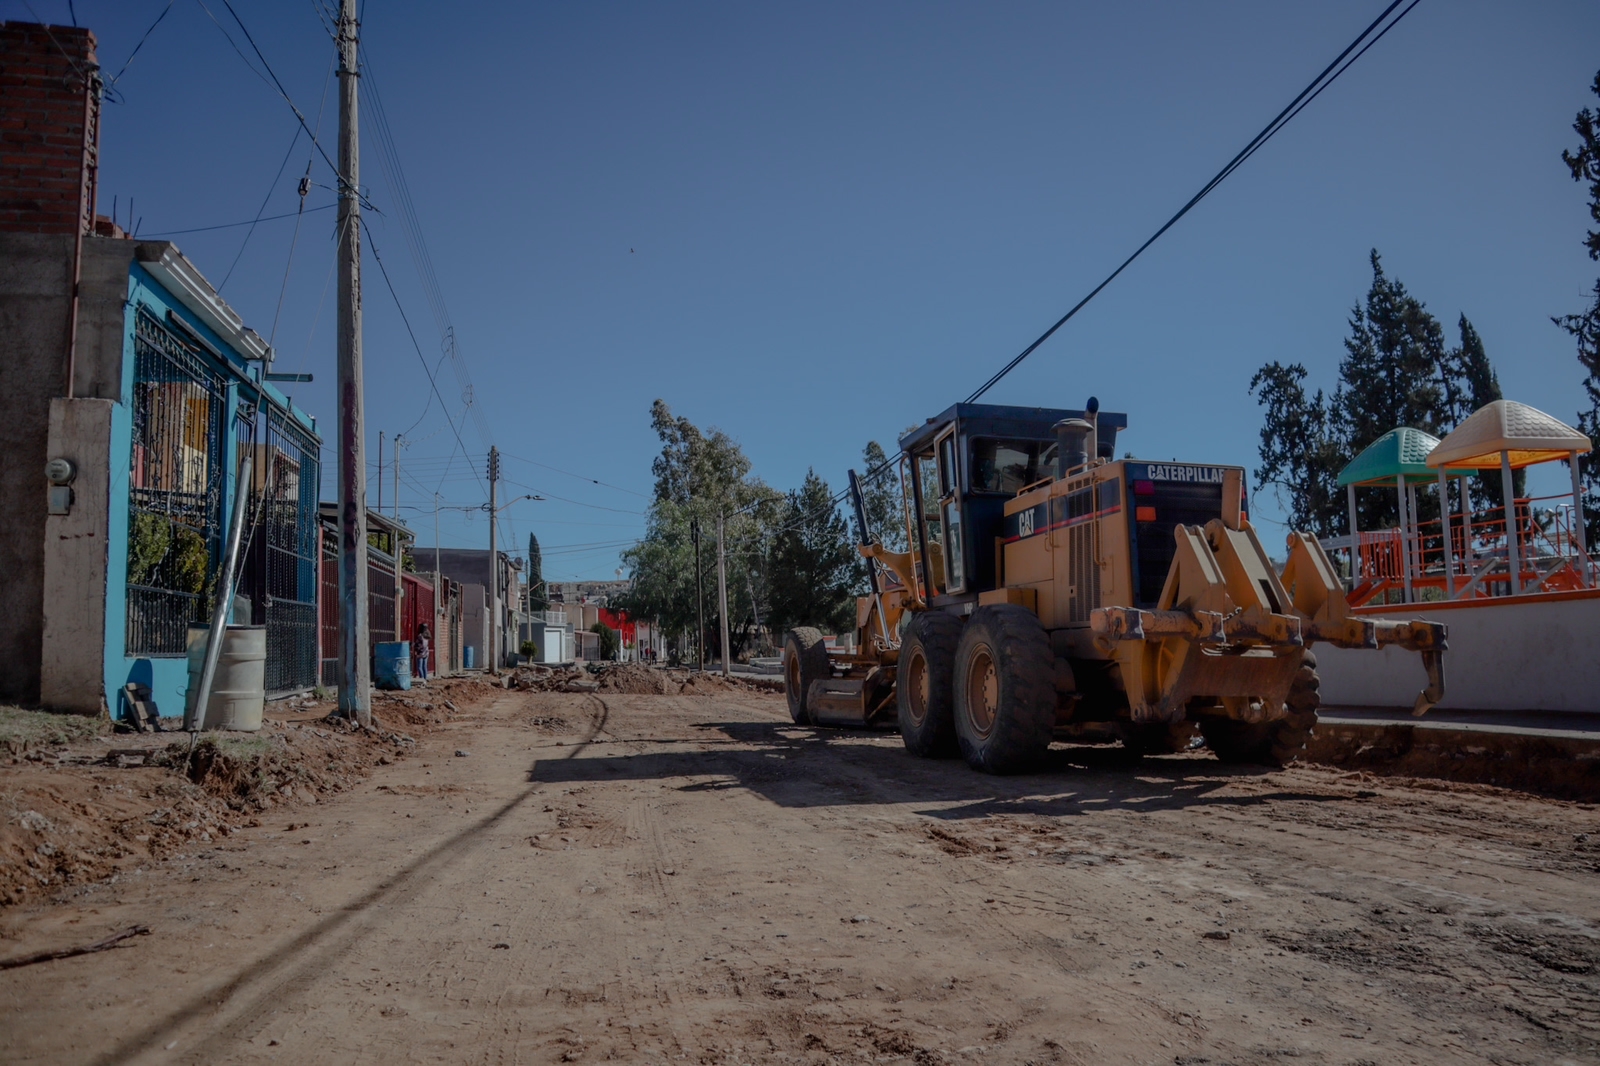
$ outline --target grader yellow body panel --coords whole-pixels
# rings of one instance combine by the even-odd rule
[[[1237,466],[1114,459],[1116,435],[1126,416],[1101,414],[1092,398],[1084,411],[958,405],[902,439],[899,473],[904,499],[904,551],[889,552],[867,526],[856,476],[851,472],[861,553],[868,561],[873,591],[858,603],[857,652],[828,655],[816,630],[793,630],[785,640],[786,687],[795,721],[836,724],[898,723],[909,750],[920,755],[963,754],[976,769],[1002,773],[1035,766],[1052,739],[1120,742],[1141,754],[1180,750],[1197,730],[1220,758],[1281,764],[1302,748],[1315,721],[1317,680],[1311,646],[1319,641],[1358,649],[1394,644],[1420,652],[1426,680],[1414,708],[1421,715],[1443,696],[1444,627],[1438,623],[1375,621],[1351,615],[1338,572],[1313,536],[1291,533],[1284,567],[1276,566],[1249,522],[1244,470]]]

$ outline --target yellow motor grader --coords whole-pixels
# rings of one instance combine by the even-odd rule
[[[1035,767],[1053,740],[1122,744],[1135,754],[1161,754],[1188,748],[1196,729],[1222,761],[1283,764],[1302,750],[1316,721],[1318,686],[1313,644],[1375,649],[1392,644],[1419,652],[1428,679],[1413,708],[1420,715],[1443,698],[1444,625],[1373,619],[1352,615],[1335,569],[1314,536],[1291,532],[1283,571],[1274,567],[1249,520],[1242,467],[1112,458],[1127,416],[1100,411],[1093,397],[1082,411],[959,403],[902,438],[898,459],[908,551],[887,551],[868,527],[857,474],[849,473],[861,553],[868,561],[871,592],[858,600],[855,648],[831,651],[816,628],[797,628],[784,635],[784,678],[789,708],[796,723],[861,726],[897,722],[908,750],[923,758],[961,754],[973,768],[996,774]]]

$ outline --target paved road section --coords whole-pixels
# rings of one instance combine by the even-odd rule
[[[1400,784],[1330,769],[1229,771],[1203,752],[1124,765],[1105,751],[1058,749],[1046,773],[1002,780],[907,757],[894,734],[818,733],[791,725],[777,696],[667,697],[505,693],[353,791],[76,897],[5,918],[17,953],[90,940],[137,922],[153,931],[105,953],[0,973],[0,1059],[8,1063],[826,1063],[1331,1064],[1600,1062],[1600,816],[1593,807],[1472,786]]]

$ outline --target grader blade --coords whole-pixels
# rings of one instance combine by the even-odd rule
[[[1335,571],[1316,538],[1300,532],[1289,535],[1289,559],[1282,575],[1277,574],[1248,521],[1233,525],[1216,518],[1202,527],[1176,527],[1177,549],[1156,611],[1112,606],[1095,610],[1089,618],[1098,643],[1117,658],[1135,722],[1180,720],[1190,699],[1216,696],[1235,714],[1251,716],[1282,705],[1306,647],[1320,641],[1341,647],[1374,649],[1392,644],[1420,653],[1429,682],[1416,699],[1413,714],[1422,715],[1444,697],[1445,626],[1435,622],[1378,620],[1353,616]]]
[[[858,679],[824,679],[812,682],[807,697],[807,705],[814,722],[819,725],[842,726],[864,726],[869,718],[865,681]]]

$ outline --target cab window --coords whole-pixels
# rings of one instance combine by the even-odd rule
[[[1054,441],[984,438],[974,438],[971,443],[971,461],[969,465],[969,487],[972,492],[1014,495],[1024,487],[1050,475],[1054,454]]]

